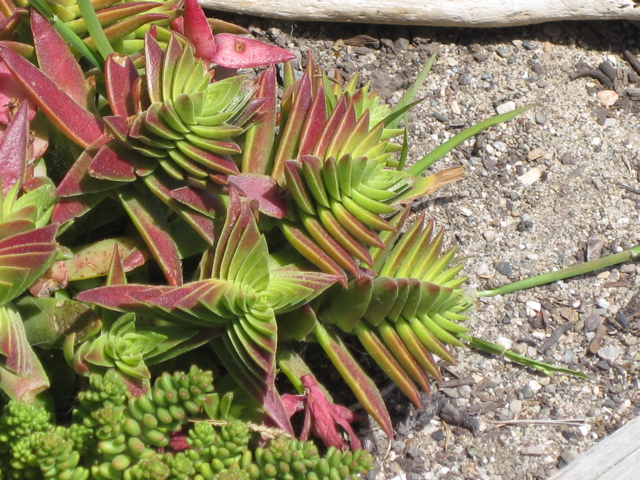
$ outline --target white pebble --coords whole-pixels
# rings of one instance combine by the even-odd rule
[[[596,299],[596,304],[599,308],[603,308],[606,309],[610,307],[610,302],[609,302],[605,299],[601,298],[597,298],[599,299]]]
[[[577,427],[580,433],[583,437],[588,435],[588,434],[591,430],[591,425],[587,424]]]
[[[538,382],[534,380],[531,380],[528,384],[531,390],[535,392],[536,391],[540,390],[542,387],[542,385]]]
[[[513,343],[511,339],[504,337],[501,336],[497,338],[496,343],[497,343],[507,349],[511,349],[511,347]]]
[[[503,114],[515,110],[516,108],[515,102],[512,101],[508,101],[496,107],[496,112],[499,114]]]

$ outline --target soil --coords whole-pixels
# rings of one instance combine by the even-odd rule
[[[425,100],[411,112],[410,158],[415,161],[465,128],[502,111],[524,106],[535,107],[463,144],[436,164],[435,170],[462,165],[467,178],[415,204],[415,211],[425,210],[446,230],[449,244],[458,245],[460,257],[465,257],[468,288],[477,291],[637,246],[640,242],[639,210],[640,204],[640,82],[640,25],[627,22],[570,22],[490,30],[288,22],[222,14],[217,16],[246,26],[256,38],[275,43],[297,54],[301,69],[307,49],[324,68],[348,77],[358,71],[388,103],[396,103],[430,56],[437,52],[439,57],[418,96]],[[549,377],[499,358],[468,350],[457,350],[458,365],[445,368],[445,382],[434,385],[422,411],[415,410],[393,387],[384,389],[395,420],[396,436],[391,443],[377,428],[365,433],[364,443],[381,461],[370,479],[464,479],[545,479],[640,412],[639,377],[640,265],[629,263],[592,274],[517,293],[480,299],[469,323],[473,334],[541,360],[579,370],[590,377],[586,380],[564,375]]]

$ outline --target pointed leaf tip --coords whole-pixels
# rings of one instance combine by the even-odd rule
[[[184,8],[183,25],[184,34],[195,47],[195,55],[203,59],[210,61],[214,58],[217,49],[211,28],[209,24],[202,8],[196,0],[185,0]]]
[[[266,44],[257,40],[226,33],[221,33],[214,37],[216,47],[216,51],[212,58],[215,63],[223,67],[230,68],[250,68],[268,65],[294,59],[295,55],[288,51],[276,46]]]

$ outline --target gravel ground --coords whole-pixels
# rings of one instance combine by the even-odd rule
[[[481,290],[632,247],[640,243],[640,161],[640,84],[633,63],[639,56],[640,25],[625,22],[603,23],[563,23],[495,30],[472,30],[282,22],[223,14],[219,16],[247,26],[257,38],[276,43],[300,55],[310,49],[318,63],[347,77],[358,70],[389,103],[396,103],[431,54],[438,51],[438,60],[419,95],[426,100],[411,113],[411,156],[415,161],[459,131],[498,112],[529,105],[536,107],[462,145],[436,165],[435,169],[463,165],[467,178],[416,205],[416,211],[426,209],[447,231],[449,244],[457,244],[466,261],[469,289]],[[395,390],[386,390],[396,423],[396,436],[392,444],[376,429],[365,434],[365,443],[382,461],[371,479],[476,479],[544,479],[639,413],[638,379],[640,304],[638,265],[631,263],[579,278],[505,296],[480,299],[471,321],[472,333],[538,359],[580,370],[589,376],[588,381],[562,375],[549,378],[509,362],[472,351],[457,351],[458,365],[445,370],[445,383],[436,385],[422,412],[415,411]]]

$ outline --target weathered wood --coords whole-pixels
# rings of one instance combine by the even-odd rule
[[[636,418],[597,444],[577,458],[557,474],[547,480],[635,480],[640,478],[640,418]]]
[[[413,24],[439,26],[479,27],[520,25],[562,20],[588,20],[621,19],[640,20],[640,5],[634,0],[199,0],[203,6],[220,10],[285,19],[316,21],[355,22],[393,24]]]

